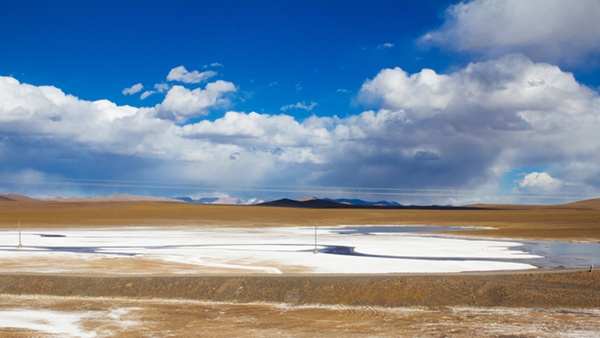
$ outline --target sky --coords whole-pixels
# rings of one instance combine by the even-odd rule
[[[271,200],[306,196],[396,201],[405,204],[556,203],[600,197],[600,2],[595,0],[353,1],[181,1],[54,1],[4,0],[0,6],[0,193],[20,193],[38,197],[107,195],[121,193],[166,197],[189,196]]]

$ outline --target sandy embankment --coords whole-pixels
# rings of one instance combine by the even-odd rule
[[[268,302],[296,304],[319,304],[362,305],[392,307],[409,306],[483,306],[521,307],[534,308],[539,307],[600,308],[600,272],[591,273],[585,269],[564,271],[468,274],[402,275],[328,275],[238,276],[129,276],[125,277],[50,275],[31,274],[25,275],[0,275],[0,292],[4,294],[103,297],[162,298],[232,302]]]
[[[503,336],[548,337],[565,336],[594,337],[600,328],[600,272],[576,271],[560,271],[508,273],[422,275],[346,275],[310,276],[290,275],[268,276],[171,276],[117,277],[95,276],[83,277],[52,275],[0,275],[0,315],[13,315],[15,319],[0,326],[0,337],[45,337],[45,333],[91,337],[148,337],[165,336],[188,337],[200,333],[213,337],[248,336],[310,336],[333,337],[346,336],[499,337]]]

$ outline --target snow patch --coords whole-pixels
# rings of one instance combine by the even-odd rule
[[[5,328],[24,329],[56,335],[63,337],[71,337],[92,338],[97,336],[96,332],[83,330],[78,323],[84,318],[99,315],[96,313],[78,313],[47,310],[19,309],[9,309],[7,310],[0,310],[0,327]]]

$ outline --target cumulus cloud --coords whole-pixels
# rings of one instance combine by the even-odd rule
[[[19,83],[16,79],[8,77],[0,77],[0,134],[7,137],[5,151],[0,155],[3,166],[0,173],[9,175],[20,172],[29,171],[42,173],[46,176],[107,178],[123,177],[127,178],[130,173],[143,171],[145,166],[159,158],[178,157],[177,151],[165,150],[171,148],[177,149],[177,140],[172,137],[173,133],[172,124],[154,118],[148,108],[138,108],[127,106],[119,106],[107,100],[91,101],[81,100],[74,96],[66,94],[59,89],[51,86],[35,86]]]
[[[239,112],[227,112],[225,116],[212,122],[206,121],[188,125],[182,127],[182,135],[187,138],[206,139],[220,143],[227,143],[249,148],[262,147],[282,148],[287,147],[294,147],[299,148],[327,145],[330,141],[330,135],[325,126],[313,124],[308,121],[304,123],[297,122],[294,118],[288,115],[276,115],[260,114],[253,112],[248,114]]]
[[[318,104],[315,102],[311,102],[311,103],[307,105],[305,101],[301,102],[297,102],[296,104],[291,104],[283,106],[280,110],[285,112],[286,111],[292,109],[299,109],[309,111],[309,112],[313,110]]]
[[[563,72],[560,68],[546,63],[535,63],[521,55],[508,55],[488,62],[472,63],[464,69],[448,75],[438,73],[429,69],[423,69],[420,73],[409,74],[400,68],[384,69],[373,79],[364,83],[359,94],[359,100],[365,104],[378,105],[386,109],[404,112],[407,120],[416,121],[434,118],[447,120],[452,128],[471,132],[488,129],[497,130],[534,130],[548,132],[573,125],[584,119],[595,121],[598,113],[598,93],[576,82],[572,74]]]
[[[600,2],[593,0],[567,1],[557,0],[531,0],[527,1],[513,0],[474,0],[476,1],[461,2],[447,9],[445,22],[440,28],[428,33],[421,38],[423,42],[454,50],[488,54],[493,57],[516,52],[525,54],[535,60],[550,62],[565,62],[571,64],[593,61],[600,53]]]
[[[186,84],[196,84],[201,83],[217,75],[217,73],[213,71],[209,71],[199,72],[195,70],[190,72],[183,66],[172,68],[167,76],[167,81],[175,82],[182,82]],[[158,83],[154,85],[154,89],[145,91],[140,95],[140,99],[143,100],[155,94],[164,93],[168,91],[172,88],[170,84],[164,83]],[[143,88],[142,84],[139,83],[131,87],[123,90],[123,94],[131,95],[140,92]],[[182,92],[178,89],[185,88],[179,85],[174,94],[175,96],[177,92]],[[215,67],[221,65],[217,63],[209,65]],[[205,64],[205,68],[209,66]]]
[[[524,177],[518,184],[520,188],[536,190],[544,190],[546,191],[555,190],[561,186],[561,181],[554,178],[545,172],[533,172],[524,176]]]
[[[199,88],[192,90],[188,89],[182,86],[175,85],[168,91],[165,98],[161,104],[157,106],[158,116],[162,118],[174,120],[178,122],[183,122],[190,118],[201,116],[208,114],[208,109],[217,106],[225,106],[229,103],[228,99],[224,97],[225,94],[237,91],[233,83],[221,80],[206,84],[205,90]]]
[[[184,66],[180,66],[174,68],[168,73],[167,78],[168,81],[176,81],[190,84],[193,83],[200,83],[218,74],[213,71],[209,71],[199,72],[195,70],[189,72]]]
[[[128,88],[123,89],[122,94],[125,95],[131,95],[135,94],[139,92],[143,89],[143,85],[140,83],[138,83]]]
[[[563,169],[563,173],[583,185],[589,184],[593,172],[598,174],[596,164],[600,157],[594,149],[600,149],[600,141],[593,131],[600,127],[600,102],[597,92],[579,84],[570,73],[565,73],[555,66],[543,63],[535,63],[521,55],[510,55],[490,61],[470,64],[466,68],[450,74],[440,74],[426,69],[412,75],[399,68],[382,70],[375,78],[366,82],[361,89],[359,99],[362,103],[381,108],[353,124],[354,130],[349,128],[344,132],[356,138],[368,135],[389,138],[386,142],[396,146],[385,150],[381,146],[369,150],[372,157],[360,159],[366,161],[386,163],[390,166],[373,166],[373,172],[380,172],[387,167],[387,174],[380,177],[390,177],[394,171],[409,182],[427,182],[442,185],[441,179],[447,182],[456,182],[465,187],[479,185],[496,180],[509,168],[521,167],[548,162]],[[358,146],[363,147],[369,143],[361,142]]]

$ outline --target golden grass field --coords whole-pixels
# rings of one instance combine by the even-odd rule
[[[582,270],[536,272],[438,275],[236,276],[216,275],[168,276],[164,275],[122,276],[108,274],[99,268],[96,274],[61,275],[0,273],[0,312],[15,309],[81,314],[89,310],[96,314],[93,318],[82,319],[80,325],[102,337],[208,336],[213,337],[247,336],[268,337],[276,335],[289,337],[308,336],[336,337],[343,335],[354,337],[393,336],[452,337],[475,336],[550,337],[565,336],[594,337],[600,330],[600,271],[592,273]],[[375,224],[464,225],[496,228],[463,232],[459,235],[501,238],[600,242],[600,199],[571,204],[546,206],[486,205],[473,210],[322,209],[279,208],[275,207],[198,205],[172,202],[68,202],[22,200],[18,201],[0,201],[0,229],[15,230],[19,221],[23,229],[40,229],[137,226],[235,227],[312,226],[316,223],[321,226]],[[53,337],[46,333],[0,326],[0,337]]]
[[[280,226],[313,226],[316,221],[319,226],[382,224],[463,225],[471,226],[494,227],[494,230],[484,229],[469,232],[469,235],[500,238],[542,239],[585,241],[600,242],[600,199],[570,204],[545,206],[501,205],[483,205],[475,210],[421,210],[399,209],[318,209],[247,206],[203,205],[173,202],[76,202],[20,201],[0,202],[0,229],[14,229],[19,221],[23,228],[97,227],[132,226],[192,226],[196,227],[209,226],[229,227]]]

